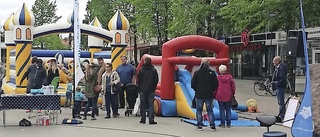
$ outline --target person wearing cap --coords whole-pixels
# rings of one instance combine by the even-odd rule
[[[236,87],[235,88],[235,83],[232,76],[227,72],[227,67],[224,65],[220,65],[219,68],[220,75],[218,77],[219,85],[216,93],[215,98],[218,102],[219,106],[220,116],[221,123],[219,126],[223,128],[227,125],[227,128],[230,128],[231,124],[231,100],[235,93]]]
[[[47,73],[42,64],[43,63],[41,59],[37,59],[36,63],[29,66],[27,70],[24,74],[19,84],[21,85],[24,79],[28,77],[27,92],[26,90],[27,95],[29,93],[31,93],[31,89],[38,89],[42,88],[42,87],[45,83],[45,79],[47,75]]]
[[[209,116],[210,122],[210,126],[212,130],[216,130],[215,124],[215,120],[213,110],[213,102],[214,96],[213,92],[218,88],[218,82],[217,77],[215,72],[209,68],[209,59],[206,58],[202,59],[201,64],[199,69],[195,71],[191,81],[191,87],[195,90],[196,104],[196,110],[197,128],[200,132],[201,131],[203,126],[202,120],[203,105],[206,104],[206,109]]]

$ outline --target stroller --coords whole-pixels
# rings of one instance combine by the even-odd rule
[[[135,106],[136,100],[138,96],[138,86],[134,84],[130,83],[131,84],[127,84],[126,87],[126,104],[127,108],[126,106],[125,116],[129,116],[132,115],[134,107]]]

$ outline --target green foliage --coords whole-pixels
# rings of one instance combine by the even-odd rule
[[[42,0],[36,0],[34,4],[31,9],[35,17],[35,26],[40,26],[45,24],[49,24],[57,22],[61,17],[62,16],[57,16],[56,13],[57,8],[56,1]],[[58,35],[54,34],[46,36],[45,36],[38,38],[33,41],[33,47],[35,48],[40,47],[42,50],[43,48],[50,49],[65,49],[66,47],[62,44]],[[52,43],[55,42],[57,43]]]
[[[185,35],[195,34],[213,37],[220,36],[225,34],[229,35],[239,35],[244,29],[248,29],[253,33],[258,33],[270,30],[274,31],[294,29],[299,27],[300,18],[299,1],[285,0],[90,0],[87,5],[87,10],[86,21],[89,22],[96,16],[98,17],[102,24],[106,27],[111,18],[117,10],[121,10],[129,20],[131,26],[130,30],[134,32],[134,35],[145,41],[149,41],[151,37],[156,37],[160,41],[159,46],[169,38],[173,38]],[[307,27],[320,26],[320,10],[316,3],[320,3],[320,0],[303,0],[304,4],[305,21]]]
[[[62,16],[57,16],[56,14],[57,8],[56,1],[43,0],[36,0],[34,4],[32,5],[32,9],[31,9],[34,14],[36,22],[35,21],[35,26],[40,26],[44,24],[49,24],[57,22]]]
[[[62,44],[61,41],[60,36],[59,38],[58,34],[50,34],[52,35],[48,35],[41,38],[42,41],[40,43],[40,39],[37,39],[32,43],[36,44],[33,46],[40,47],[38,46],[42,47],[36,43],[43,44],[43,48],[45,49],[52,50],[60,50],[69,49],[69,47]]]

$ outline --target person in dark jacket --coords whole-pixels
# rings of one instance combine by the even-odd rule
[[[275,56],[273,60],[273,63],[275,67],[275,71],[274,71],[272,79],[273,83],[273,87],[276,91],[277,98],[279,107],[279,114],[280,118],[284,119],[285,111],[286,111],[285,104],[285,92],[287,81],[287,70],[285,64],[281,61],[281,57],[279,56]]]
[[[216,130],[215,124],[215,120],[213,110],[213,100],[214,96],[213,92],[217,90],[218,86],[218,82],[217,77],[215,72],[209,68],[209,60],[205,58],[201,61],[200,69],[196,70],[192,78],[191,83],[191,87],[195,90],[196,106],[197,130],[202,130],[203,123],[202,122],[202,115],[204,102],[206,105],[206,109],[209,116],[210,122],[210,126],[212,130]]]
[[[148,102],[148,107],[149,113],[148,111],[149,117],[149,124],[156,124],[158,123],[154,121],[154,105],[153,105],[156,87],[158,83],[159,80],[157,71],[151,63],[151,58],[147,57],[144,60],[144,64],[140,70],[138,74],[138,86],[140,94],[140,100],[141,104],[140,106],[141,118],[140,123],[144,124],[146,121],[146,102]]]
[[[42,88],[42,85],[44,85],[45,79],[47,74],[45,69],[44,68],[42,64],[43,63],[41,59],[38,59],[36,63],[29,66],[27,70],[24,74],[21,80],[20,81],[20,85],[21,85],[24,79],[28,77],[27,91],[26,92],[27,94],[31,92],[31,89],[38,89]]]

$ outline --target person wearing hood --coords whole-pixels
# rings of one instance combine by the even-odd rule
[[[215,98],[218,102],[219,106],[220,116],[221,123],[219,126],[223,128],[227,125],[228,128],[230,128],[231,124],[231,100],[232,98],[235,94],[236,86],[235,88],[235,83],[232,76],[228,73],[227,72],[227,67],[224,65],[220,65],[219,68],[220,75],[218,77],[219,85],[216,93]]]
[[[38,89],[42,88],[42,87],[45,83],[45,79],[47,75],[47,73],[42,64],[44,62],[40,59],[37,59],[36,63],[30,65],[20,81],[20,85],[21,85],[24,79],[27,78],[28,78],[27,90],[26,93],[31,93],[31,89]]]
[[[215,124],[215,120],[213,112],[213,100],[214,96],[213,92],[218,88],[218,82],[217,77],[215,72],[209,68],[209,59],[204,58],[201,62],[200,69],[196,70],[192,78],[191,83],[191,87],[195,90],[196,106],[196,110],[197,128],[200,132],[202,129],[203,124],[202,121],[202,115],[204,102],[206,105],[206,109],[209,116],[210,122],[210,126],[212,130],[216,130]]]
[[[151,63],[151,58],[147,57],[144,59],[144,63],[138,74],[138,86],[140,94],[140,100],[141,104],[140,106],[141,118],[140,123],[144,124],[146,121],[146,105],[147,101],[148,103],[149,124],[156,124],[158,123],[154,121],[154,105],[153,105],[156,87],[158,83],[159,80],[157,71]]]

